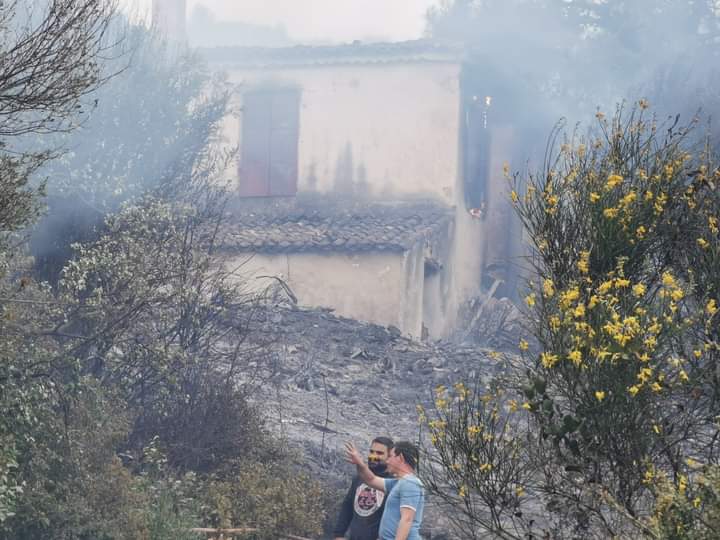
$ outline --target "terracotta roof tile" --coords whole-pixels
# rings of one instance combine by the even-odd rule
[[[421,240],[431,240],[446,231],[452,220],[452,209],[431,203],[382,204],[343,206],[334,206],[330,203],[326,206],[301,204],[273,206],[261,206],[243,205],[233,211],[223,248],[228,251],[251,252],[352,251],[405,251]]]
[[[462,58],[462,49],[458,46],[424,39],[410,41],[381,43],[369,43],[355,42],[341,45],[321,46],[300,45],[289,47],[225,47],[203,48],[198,51],[207,61],[248,68],[283,67],[290,66],[356,64],[400,62],[417,62],[458,61]]]

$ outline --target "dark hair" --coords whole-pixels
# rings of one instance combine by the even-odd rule
[[[402,455],[405,462],[407,464],[414,470],[418,470],[419,460],[419,451],[417,446],[407,441],[399,441],[394,444],[392,448],[394,449],[396,455]]]
[[[388,451],[393,447],[394,443],[394,442],[390,437],[380,436],[375,438],[371,441],[371,444],[376,443],[378,443],[386,447]]]

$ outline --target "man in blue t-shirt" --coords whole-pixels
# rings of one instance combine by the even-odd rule
[[[416,446],[406,441],[402,441],[394,444],[386,461],[387,471],[394,475],[395,479],[381,478],[374,475],[367,465],[358,451],[352,443],[346,443],[346,456],[348,461],[356,465],[358,476],[370,487],[384,491],[386,495],[385,510],[380,525],[379,540],[419,540],[419,530],[423,515],[424,499],[424,488],[421,482],[415,474],[418,465],[419,453]]]

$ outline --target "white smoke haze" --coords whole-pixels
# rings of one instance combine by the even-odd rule
[[[187,10],[189,18],[197,8],[204,8],[210,11],[219,22],[240,22],[265,26],[285,28],[291,39],[297,42],[344,42],[356,40],[373,40],[396,41],[421,38],[425,25],[425,13],[431,7],[437,4],[437,0],[258,0],[252,1],[230,0],[188,0]],[[150,11],[152,0],[120,0],[124,8],[142,14],[146,19]]]
[[[680,123],[685,125],[700,111],[702,120],[712,119],[720,107],[720,93],[717,70],[720,47],[720,2],[715,0],[473,0],[444,0],[428,14],[428,35],[437,39],[464,43],[468,53],[465,69],[464,89],[471,94],[494,96],[491,120],[514,126],[515,132],[524,134],[523,141],[516,141],[513,169],[533,155],[544,154],[544,144],[553,125],[562,117],[570,129],[579,121],[581,133],[595,123],[594,115],[599,108],[610,115],[620,103],[629,108],[641,98],[647,98],[659,121],[681,114]]]
[[[186,0],[190,44],[202,46],[233,45],[261,45],[274,46],[365,41],[398,41],[428,37],[462,43],[471,51],[468,57],[486,74],[472,73],[475,80],[482,78],[487,91],[510,90],[515,101],[495,101],[499,106],[523,112],[525,125],[535,116],[535,126],[546,131],[561,116],[571,125],[580,120],[586,125],[598,107],[611,112],[617,103],[650,96],[657,114],[692,116],[699,109],[711,116],[720,101],[712,79],[720,42],[720,0],[254,0]],[[124,8],[148,20],[153,0],[120,0]]]

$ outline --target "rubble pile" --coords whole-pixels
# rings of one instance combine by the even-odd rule
[[[301,452],[308,471],[344,486],[353,471],[342,459],[343,442],[351,440],[364,450],[374,436],[389,435],[396,439],[418,440],[420,433],[416,409],[417,404],[429,405],[434,388],[440,384],[448,386],[460,381],[489,381],[501,369],[490,350],[447,343],[417,342],[402,336],[399,330],[336,316],[330,311],[321,309],[305,309],[292,306],[263,311],[250,329],[250,342],[260,344],[270,354],[272,372],[256,398],[264,410],[269,426],[290,445]],[[429,509],[428,523],[438,523],[439,516]]]
[[[521,312],[511,300],[505,297],[497,298],[491,295],[482,295],[471,298],[462,305],[459,313],[457,329],[452,336],[453,341],[466,344],[482,344],[483,346],[499,350],[513,350],[517,345],[519,336],[523,334],[523,317]]]

